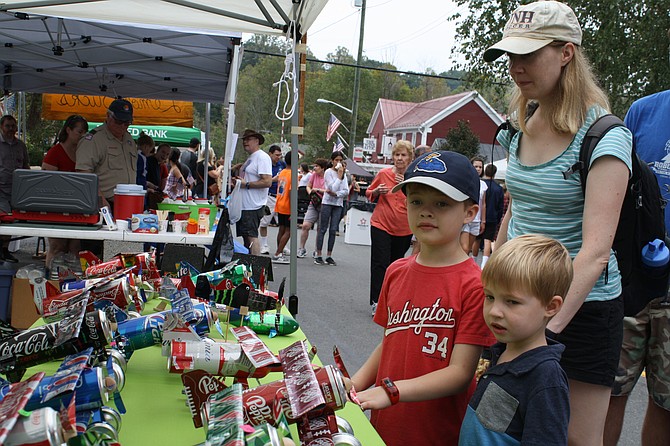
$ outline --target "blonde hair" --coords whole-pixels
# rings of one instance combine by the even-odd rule
[[[532,234],[526,234],[515,238],[505,243],[493,253],[483,269],[481,278],[485,288],[487,284],[500,290],[509,291],[521,291],[529,293],[536,297],[545,305],[549,304],[552,297],[557,295],[565,298],[573,278],[573,270],[572,261],[567,250],[560,242],[542,235]]]
[[[392,149],[392,157],[398,151],[402,150],[406,151],[411,161],[414,157],[414,148],[413,144],[409,141],[405,140],[398,140],[395,144]]]
[[[548,117],[553,131],[557,133],[565,133],[576,134],[585,121],[588,109],[594,105],[598,105],[609,112],[610,106],[607,96],[598,85],[590,63],[579,45],[574,45],[575,50],[573,58],[562,68],[553,108],[545,111],[549,113]],[[513,126],[527,134],[529,132],[525,124],[527,108],[533,103],[523,96],[519,88],[515,86],[512,92],[508,113]],[[565,42],[556,42],[565,44]]]
[[[211,148],[210,148],[206,150],[200,150],[199,155],[198,153],[197,161],[198,163],[204,161],[205,158],[207,153],[209,153],[209,156],[208,163],[212,163],[216,158],[215,151]]]

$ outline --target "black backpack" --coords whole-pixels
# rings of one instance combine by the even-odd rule
[[[623,288],[624,312],[625,316],[634,316],[652,300],[667,294],[670,271],[670,264],[652,271],[642,263],[642,248],[655,239],[666,241],[665,220],[665,201],[662,197],[656,176],[647,163],[639,158],[633,144],[632,157],[632,173],[624,199],[612,248],[615,252],[621,275]],[[611,114],[607,114],[596,120],[588,130],[582,142],[579,161],[565,174],[566,178],[575,171],[579,171],[583,192],[585,192],[590,161],[594,148],[605,134],[614,127],[626,126],[619,118]]]

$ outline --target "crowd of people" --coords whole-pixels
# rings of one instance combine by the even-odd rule
[[[646,371],[649,398],[641,439],[643,445],[670,445],[670,369],[667,297],[655,298],[635,317],[624,317],[621,278],[612,244],[631,171],[633,141],[639,157],[652,164],[662,186],[670,184],[666,159],[670,144],[670,129],[664,124],[670,114],[670,89],[635,102],[626,116],[626,126],[611,129],[595,147],[584,191],[578,175],[568,175],[579,158],[581,143],[593,121],[611,110],[606,94],[601,90],[583,49],[581,27],[571,7],[558,1],[538,1],[522,5],[512,13],[499,40],[482,54],[487,63],[505,56],[514,86],[507,111],[513,128],[499,132],[498,141],[509,154],[505,184],[496,181],[496,167],[477,157],[470,159],[450,151],[436,151],[401,140],[391,147],[392,164],[378,173],[364,194],[372,202],[369,299],[374,322],[384,328],[384,337],[365,363],[347,382],[364,410],[371,410],[371,421],[387,445],[425,444],[474,445],[492,444],[617,445],[627,400],[642,372]],[[212,196],[204,180],[216,184],[222,174],[212,150],[202,150],[196,138],[184,153],[143,135],[135,143],[127,130],[134,114],[129,101],[117,99],[110,104],[105,124],[87,133],[87,121],[78,115],[69,117],[43,162],[42,169],[97,173],[101,203],[113,207],[115,185],[136,182],[147,188],[149,208],[166,196],[172,199]],[[247,157],[230,178],[239,188],[242,212],[235,231],[252,255],[270,255],[275,263],[289,263],[286,248],[290,236],[292,163],[299,163],[299,157],[274,145],[263,151],[264,135],[248,128],[240,137]],[[345,154],[335,150],[330,157],[298,164],[298,195],[306,204],[296,256],[305,259],[310,231],[318,224],[312,261],[318,265],[337,266],[334,251],[341,220],[348,201],[363,195],[354,175],[348,175]],[[5,115],[0,121],[0,210],[9,211],[12,170],[29,167],[26,146],[16,138],[16,119]],[[73,252],[81,247],[79,240],[51,240],[47,264],[56,252]],[[274,251],[268,242],[268,228],[274,220],[279,228]],[[2,237],[1,261],[15,261]],[[473,258],[483,249],[480,266]],[[670,210],[666,210],[666,227],[670,222]]]

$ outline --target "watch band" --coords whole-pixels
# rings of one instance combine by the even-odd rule
[[[392,405],[397,404],[400,400],[399,390],[390,378],[388,377],[382,379],[382,386],[388,395]]]

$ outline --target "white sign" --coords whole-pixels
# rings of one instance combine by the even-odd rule
[[[364,138],[363,141],[363,149],[365,153],[370,154],[374,153],[376,149],[376,145],[377,141],[375,138]]]
[[[382,147],[382,152],[383,156],[387,158],[391,158],[392,156],[392,149],[393,147],[396,143],[396,137],[392,136],[384,136],[384,139]]]

